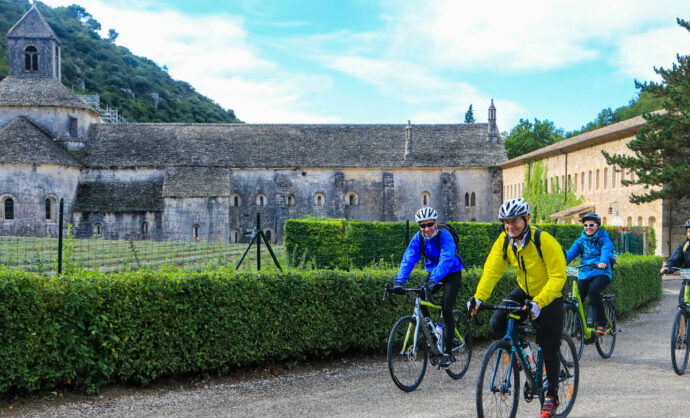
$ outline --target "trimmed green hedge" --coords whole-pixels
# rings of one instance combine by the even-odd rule
[[[294,266],[310,265],[315,268],[334,268],[346,270],[365,267],[380,262],[390,265],[398,265],[411,238],[417,231],[417,224],[412,222],[408,231],[405,223],[348,221],[344,219],[291,219],[285,223],[285,245],[287,252],[289,265]],[[502,223],[461,223],[449,222],[457,230],[459,237],[459,251],[467,267],[483,265],[493,243],[502,231]],[[582,233],[581,225],[537,224],[536,226],[552,234],[566,250]],[[620,228],[609,226],[601,227],[610,234],[616,251],[620,252],[617,234]],[[651,243],[655,233],[651,227],[644,227],[650,230]]]
[[[81,272],[72,277],[47,278],[24,272],[0,269],[0,337],[4,343],[0,355],[0,394],[14,389],[28,391],[67,385],[94,391],[104,384],[115,382],[147,383],[161,376],[189,373],[222,373],[233,367],[249,365],[269,360],[299,360],[346,352],[384,352],[390,328],[398,317],[412,313],[411,298],[397,297],[397,308],[381,300],[383,287],[395,274],[394,270],[331,271],[327,270],[245,273],[226,270],[197,272],[167,271],[106,274],[98,272]],[[627,257],[621,257],[612,289],[618,294],[617,306],[621,315],[661,296],[660,257]],[[481,275],[481,269],[465,270],[457,307],[463,310]],[[494,291],[491,302],[496,304],[515,284],[515,273],[509,269]],[[408,286],[419,282],[425,273],[416,268]],[[488,336],[488,320],[474,335]]]

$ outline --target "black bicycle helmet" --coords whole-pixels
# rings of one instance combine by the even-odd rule
[[[416,212],[415,217],[415,222],[419,222],[427,220],[437,220],[438,218],[438,214],[436,210],[431,207],[423,207]]]
[[[583,223],[588,220],[591,220],[597,223],[598,226],[602,225],[601,224],[601,219],[599,215],[595,213],[591,212],[587,213],[582,217],[581,222]]]
[[[498,219],[501,220],[508,218],[513,218],[522,216],[526,216],[530,215],[530,208],[527,202],[525,202],[523,198],[516,198],[507,201],[502,205],[499,211],[498,215]]]
[[[688,228],[690,228],[690,219],[686,220],[685,225],[686,230]]]

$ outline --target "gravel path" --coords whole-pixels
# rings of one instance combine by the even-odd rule
[[[411,417],[475,416],[475,383],[485,343],[476,349],[467,375],[459,381],[452,381],[444,372],[429,368],[421,386],[413,393],[403,393],[392,384],[383,356],[352,360],[337,360],[328,364],[303,366],[277,377],[268,377],[264,370],[257,373],[260,377],[230,378],[181,384],[161,385],[145,388],[106,388],[100,396],[93,397],[71,394],[55,400],[17,402],[13,410],[3,409],[1,415],[54,417],[93,416],[111,417],[208,416],[274,417],[293,416],[405,416]],[[601,359],[593,345],[585,346],[581,362],[581,381],[576,403],[570,417],[675,417],[688,416],[690,393],[690,373],[679,377],[673,372],[670,360],[670,330],[677,303],[680,279],[664,279],[665,295],[660,303],[647,309],[632,320],[619,324],[623,331],[618,337],[614,354],[610,359]],[[538,416],[539,402],[527,403],[521,398],[518,416]]]

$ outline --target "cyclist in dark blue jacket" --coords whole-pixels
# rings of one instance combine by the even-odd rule
[[[405,252],[396,278],[394,282],[393,292],[402,294],[403,286],[422,254],[421,247],[423,241],[424,248],[424,267],[429,274],[422,284],[426,286],[434,293],[440,288],[439,284],[443,284],[445,289],[442,301],[443,337],[445,353],[439,364],[442,367],[448,367],[453,359],[449,349],[452,347],[453,335],[452,331],[455,327],[453,311],[461,282],[462,261],[458,255],[453,236],[448,230],[438,227],[438,213],[432,207],[423,207],[415,215],[415,221],[419,224],[420,230],[412,239]],[[428,309],[422,305],[423,315],[429,316]]]
[[[611,260],[614,254],[614,248],[607,232],[600,228],[601,218],[595,213],[587,213],[582,219],[584,229],[581,235],[573,244],[567,252],[566,257],[568,263],[581,255],[581,264],[594,264],[581,267],[577,283],[582,300],[588,295],[593,312],[593,322],[596,327],[596,335],[605,335],[606,320],[601,296],[601,292],[610,284],[612,279],[611,266]]]
[[[677,248],[668,260],[665,265],[661,268],[660,273],[668,273],[670,267],[686,268],[690,268],[690,218],[685,223],[686,234],[686,238]]]

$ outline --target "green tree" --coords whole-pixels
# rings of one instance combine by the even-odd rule
[[[583,203],[582,199],[576,197],[572,190],[573,190],[572,182],[568,181],[567,187],[562,190],[559,180],[555,177],[551,179],[552,189],[549,193],[548,184],[550,180],[548,176],[548,170],[540,160],[529,164],[525,177],[526,188],[523,194],[525,200],[531,205],[531,218],[534,222],[543,223],[552,223],[556,221],[548,216],[554,213]]]
[[[564,133],[562,128],[555,128],[554,123],[547,120],[541,121],[535,118],[533,125],[528,119],[520,119],[519,123],[514,127],[506,138],[504,143],[508,158],[512,159],[548,145],[558,142],[564,139]]]
[[[108,33],[108,37],[107,40],[112,43],[114,43],[119,35],[118,32],[113,29],[109,29]]]
[[[673,64],[671,69],[655,68],[655,72],[661,76],[662,82],[636,82],[636,87],[662,101],[665,112],[642,114],[647,123],[627,145],[634,155],[611,154],[602,150],[608,164],[614,165],[622,170],[632,170],[635,174],[635,180],[626,179],[621,182],[625,185],[636,184],[644,185],[644,191],[640,194],[630,194],[630,202],[639,204],[663,198],[669,199],[673,202],[690,195],[690,116],[690,55],[683,56],[677,54],[678,63]],[[678,23],[690,32],[690,22],[677,18]]]
[[[465,114],[464,123],[470,124],[476,122],[476,120],[473,113],[473,107],[471,103],[466,113]]]

